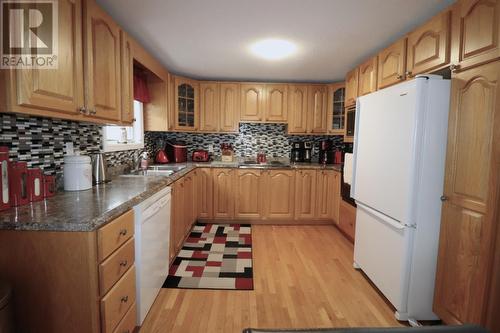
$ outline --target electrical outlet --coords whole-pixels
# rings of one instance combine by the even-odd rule
[[[208,148],[208,152],[211,153],[215,152],[214,151],[214,147],[213,144],[209,144]]]

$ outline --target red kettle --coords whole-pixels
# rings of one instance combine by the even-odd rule
[[[158,163],[162,164],[169,163],[168,157],[163,149],[159,149],[156,154],[155,158],[155,162]]]

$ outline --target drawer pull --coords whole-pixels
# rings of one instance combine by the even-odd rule
[[[124,296],[121,298],[121,302],[124,303],[128,302],[128,296]]]
[[[127,266],[128,262],[127,260],[124,260],[120,262],[120,266],[124,266],[123,267]]]
[[[119,233],[120,235],[125,236],[127,233],[127,229],[121,229]]]

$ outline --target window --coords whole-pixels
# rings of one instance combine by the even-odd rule
[[[143,115],[143,103],[134,100],[134,116],[135,120],[132,126],[103,126],[103,152],[109,152],[144,148],[144,138]]]

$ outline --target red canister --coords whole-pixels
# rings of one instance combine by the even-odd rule
[[[0,146],[0,170],[1,174],[0,181],[0,211],[8,209],[11,207],[10,195],[9,186],[9,151],[8,147]]]
[[[54,196],[54,195],[56,191],[55,180],[55,176],[51,175],[44,175],[43,178],[43,197],[45,198]]]
[[[42,170],[39,168],[34,168],[32,169],[28,169],[28,193],[30,202],[39,201],[43,199],[43,179]]]
[[[10,162],[9,178],[10,186],[10,198],[12,206],[20,206],[25,205],[29,203],[28,186],[28,177],[27,162]]]

